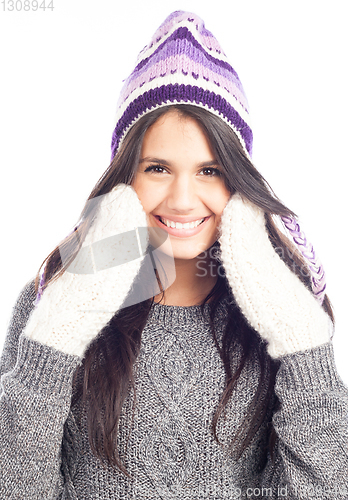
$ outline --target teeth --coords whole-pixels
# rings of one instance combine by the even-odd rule
[[[185,224],[178,222],[176,223],[172,221],[162,218],[159,219],[167,226],[172,228],[181,229],[189,229],[197,227],[197,226],[203,222],[204,218],[200,219],[200,220],[184,223]]]

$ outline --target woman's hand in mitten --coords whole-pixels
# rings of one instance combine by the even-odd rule
[[[142,249],[139,244],[139,235],[134,228],[147,228],[147,218],[136,192],[130,185],[120,184],[102,198],[94,220],[86,236],[81,249],[72,263],[59,278],[48,285],[30,318],[24,333],[28,337],[64,352],[82,357],[89,344],[120,308],[129,291],[142,263],[148,239],[147,230],[142,231]]]
[[[231,197],[225,208],[221,218],[221,235],[219,240],[221,248],[221,259],[230,285],[239,307],[251,326],[268,342],[268,353],[274,358],[319,346],[329,341],[329,318],[313,295],[287,266],[273,248],[266,229],[264,213],[252,203],[244,199],[237,193]]]

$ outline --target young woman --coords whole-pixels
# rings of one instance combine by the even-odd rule
[[[91,193],[74,231],[48,256],[36,278],[25,286],[15,306],[1,361],[0,435],[1,499],[152,499],[293,498],[348,498],[348,390],[336,371],[331,335],[334,319],[325,288],[323,272],[308,249],[291,210],[283,205],[251,162],[252,140],[247,103],[240,80],[215,39],[196,15],[178,10],[166,19],[140,57],[121,94],[112,145],[112,162]],[[296,247],[285,234],[285,224],[295,238]]]

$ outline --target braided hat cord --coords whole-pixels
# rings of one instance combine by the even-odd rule
[[[305,259],[311,272],[312,290],[318,301],[322,304],[325,296],[326,284],[326,276],[322,265],[317,257],[312,244],[307,239],[298,222],[294,219],[283,216],[282,220],[285,226],[289,231],[299,250]]]

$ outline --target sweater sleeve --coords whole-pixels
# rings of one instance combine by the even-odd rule
[[[73,375],[80,361],[78,357],[66,354],[27,338],[22,333],[34,306],[35,295],[34,282],[30,281],[24,288],[20,294],[14,307],[0,361],[0,454],[1,471],[0,484],[0,498],[25,500],[44,499],[61,499],[64,487],[64,477],[61,471],[62,444],[64,425],[69,413],[71,401]]]
[[[348,389],[338,375],[334,359],[333,344],[329,342],[315,348],[283,356],[276,378],[275,391],[280,404],[273,416],[273,425],[278,438],[276,443],[274,461],[269,456],[266,466],[257,480],[255,491],[249,491],[251,498],[259,498],[261,494],[275,498],[316,499],[344,500],[348,498]]]

